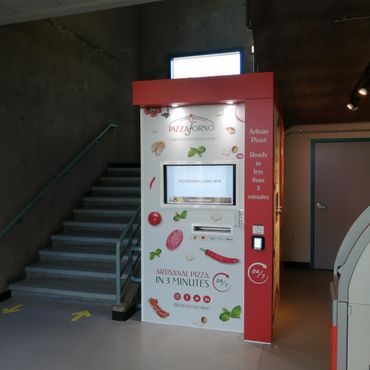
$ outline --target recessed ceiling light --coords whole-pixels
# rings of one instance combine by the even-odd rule
[[[174,103],[170,105],[175,108],[179,106],[179,105],[180,104]]]
[[[229,100],[225,102],[227,103],[225,104],[232,105],[235,103],[235,102],[231,100]]]

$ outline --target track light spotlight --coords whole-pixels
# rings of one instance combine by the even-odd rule
[[[363,87],[359,89],[358,88],[358,93],[363,96],[365,96],[369,93],[368,92],[367,88]]]
[[[370,63],[369,63],[356,84],[354,88],[350,97],[350,101],[347,105],[347,108],[351,111],[355,111],[359,109],[359,105],[360,99],[368,95],[368,90],[370,86]]]
[[[359,109],[359,108],[358,106],[353,104],[354,103],[349,103],[348,102],[347,107],[350,111],[355,111]]]

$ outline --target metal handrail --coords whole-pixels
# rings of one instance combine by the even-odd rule
[[[109,124],[99,135],[78,154],[62,171],[58,173],[54,179],[49,182],[47,186],[40,191],[11,221],[0,231],[0,239],[4,236],[11,230],[14,225],[20,221],[22,217],[36,205],[39,200],[45,196],[48,192],[61,178],[65,176],[70,169],[83,157],[85,153],[89,151],[91,147],[98,143],[103,136],[109,131],[114,128],[119,126],[116,124]]]
[[[132,277],[132,273],[134,265],[133,260],[133,248],[137,247],[140,242],[140,237],[135,246],[133,242],[134,238],[140,229],[140,222],[141,206],[139,206],[135,213],[129,222],[125,230],[121,234],[116,244],[116,304],[121,304],[121,294],[123,286],[122,281],[122,260],[123,254],[127,255],[128,259],[128,273],[124,283],[127,283]],[[124,241],[128,241],[123,252],[121,248]],[[139,222],[136,221],[139,219]]]

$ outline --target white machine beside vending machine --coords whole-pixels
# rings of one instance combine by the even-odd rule
[[[336,258],[334,269],[334,279],[331,285],[332,313],[332,322],[331,335],[332,339],[331,356],[331,370],[368,370],[370,366],[370,207],[368,207],[353,224],[343,241]]]

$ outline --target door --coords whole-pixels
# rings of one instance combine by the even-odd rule
[[[370,203],[370,139],[348,139],[348,141],[313,141],[313,158],[314,174],[312,203],[313,221],[313,255],[314,267],[318,269],[333,269],[335,258],[343,238],[352,224],[359,215]]]

